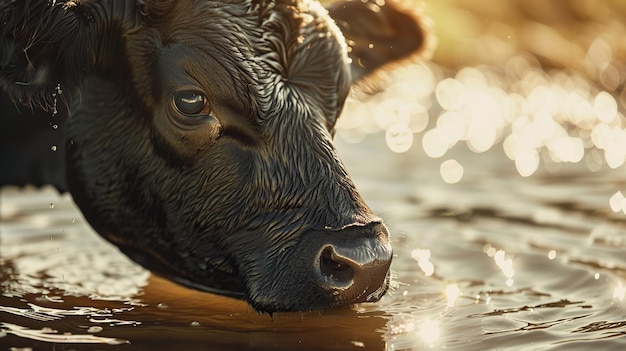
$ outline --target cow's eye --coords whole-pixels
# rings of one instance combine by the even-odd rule
[[[177,111],[186,116],[193,117],[204,115],[209,115],[211,111],[206,96],[202,92],[194,90],[185,90],[174,93],[173,98],[173,103]]]

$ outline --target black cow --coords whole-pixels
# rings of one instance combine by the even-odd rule
[[[390,62],[413,54],[422,44],[423,33],[415,17],[393,6],[358,0],[331,5],[329,13],[316,2],[295,0],[81,0],[0,0],[0,87],[4,92],[0,121],[2,169],[0,184],[52,184],[62,191],[68,190],[92,227],[138,263],[177,282],[207,291],[244,299],[259,311],[270,312],[332,308],[365,301],[376,301],[387,291],[392,253],[387,229],[362,201],[332,145],[333,129],[353,81]]]

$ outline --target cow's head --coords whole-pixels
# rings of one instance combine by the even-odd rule
[[[387,229],[364,203],[343,166],[332,143],[333,129],[353,81],[351,70],[359,77],[418,48],[423,36],[414,18],[388,5],[357,1],[332,7],[345,34],[372,41],[369,51],[355,44],[350,61],[346,42],[337,25],[317,2],[292,0],[270,1],[146,1],[122,5],[103,0],[83,5],[89,8],[73,11],[82,22],[89,21],[88,9],[97,25],[85,25],[95,33],[88,43],[71,49],[92,51],[93,65],[80,74],[75,89],[68,91],[72,102],[68,133],[67,176],[70,191],[92,227],[136,261],[179,282],[205,290],[246,299],[256,310],[272,312],[317,309],[377,300],[387,291],[392,253]],[[352,8],[351,16],[372,18],[371,24],[386,27],[362,32],[363,24],[351,26],[345,8]]]

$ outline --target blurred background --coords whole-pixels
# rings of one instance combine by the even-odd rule
[[[505,1],[428,0],[412,5],[422,13],[433,34],[424,62],[391,71],[392,85],[382,93],[355,97],[339,127],[339,136],[349,142],[359,142],[368,134],[385,131],[388,146],[394,152],[404,152],[419,146],[432,158],[440,158],[457,145],[464,145],[477,154],[496,147],[502,149],[522,176],[530,176],[539,169],[560,170],[564,163],[583,163],[592,172],[608,167],[615,170],[626,162],[626,135],[623,112],[626,105],[626,96],[624,92],[626,45],[626,2],[615,0],[576,0],[572,1],[514,0]],[[451,180],[460,179],[458,165],[451,165],[456,174]]]
[[[547,69],[564,68],[575,70],[593,80],[601,83],[605,89],[614,90],[622,83],[624,76],[623,63],[619,60],[624,58],[626,43],[623,39],[626,31],[626,2],[619,0],[511,0],[494,2],[482,0],[425,0],[425,11],[435,24],[433,28],[439,42],[433,57],[434,61],[447,67],[454,68],[477,65],[504,65],[513,57],[519,55],[531,55]]]

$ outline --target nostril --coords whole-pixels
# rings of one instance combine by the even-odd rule
[[[326,247],[322,252],[320,256],[320,270],[323,276],[328,278],[334,281],[343,282],[349,282],[353,279],[354,275],[354,271],[351,266],[347,263],[345,259],[337,256],[334,251],[331,247]]]

